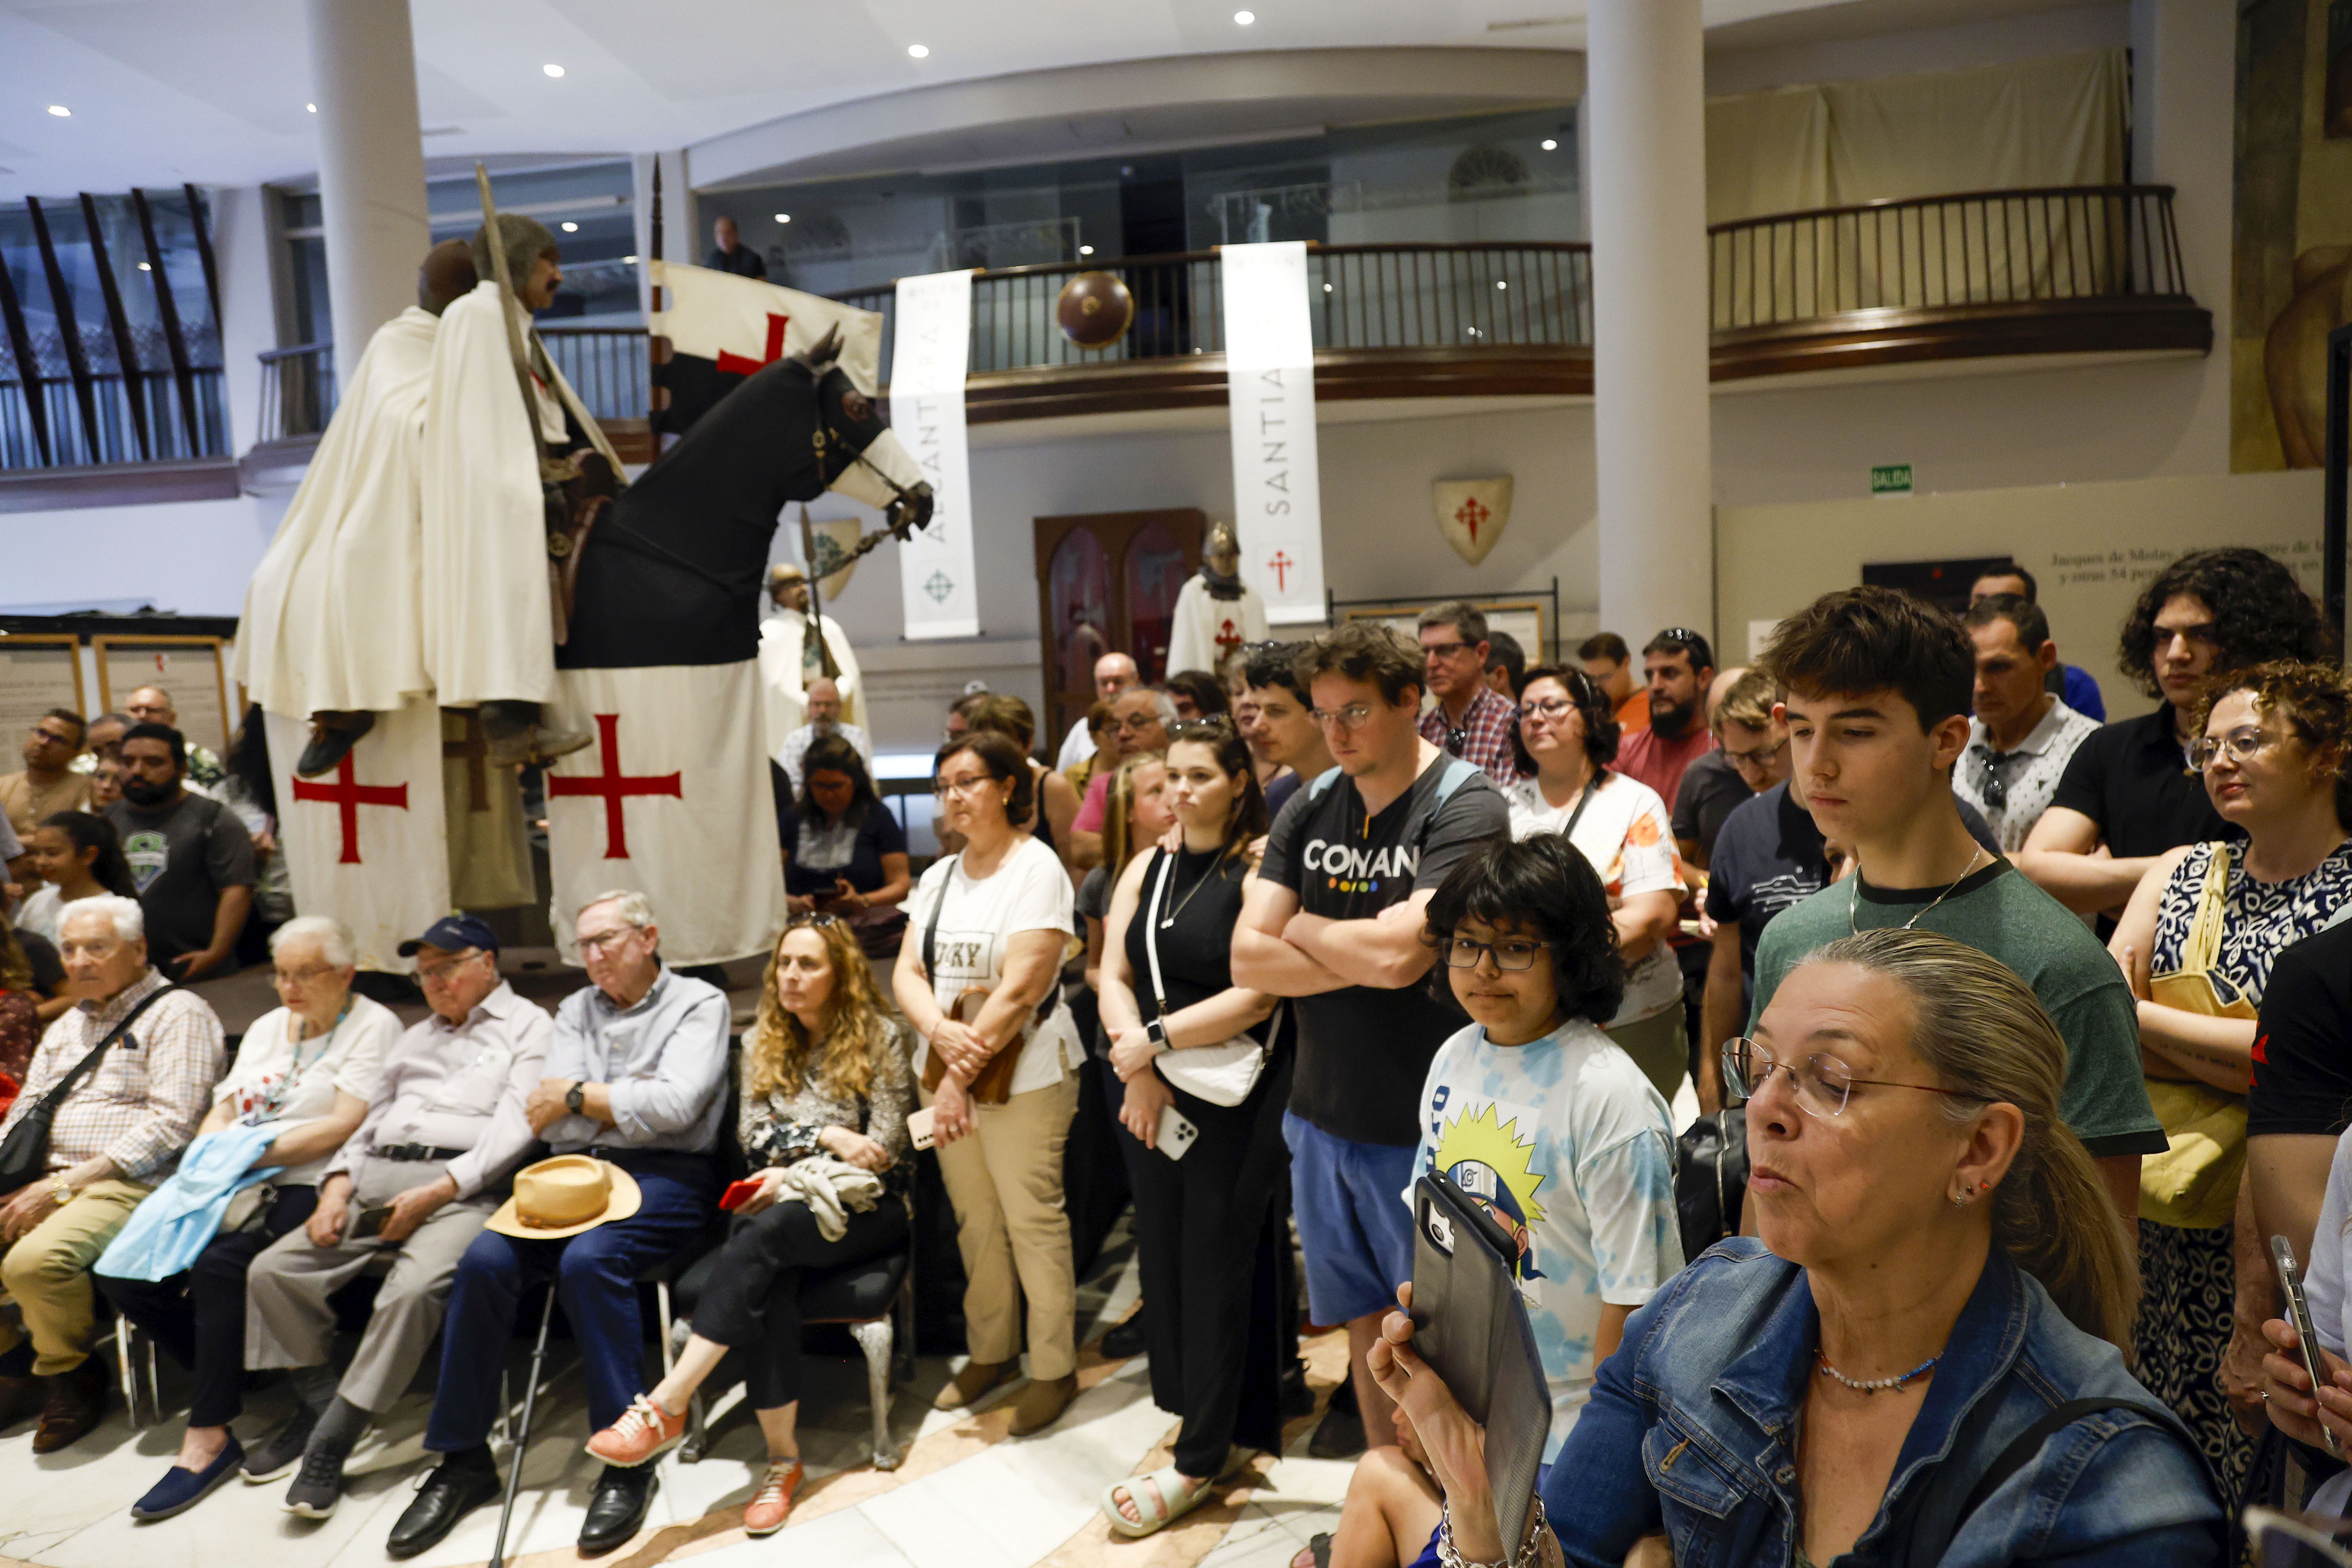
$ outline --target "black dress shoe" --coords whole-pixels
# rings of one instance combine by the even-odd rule
[[[425,1479],[417,1495],[398,1519],[386,1542],[386,1553],[396,1559],[411,1558],[440,1543],[468,1511],[498,1498],[502,1489],[499,1476],[486,1456],[477,1462],[446,1458]]]
[[[373,712],[335,710],[313,714],[311,734],[294,768],[298,776],[313,777],[333,771],[361,739],[373,728],[377,719]]]
[[[1100,1353],[1107,1359],[1125,1359],[1143,1352],[1148,1347],[1148,1331],[1145,1320],[1146,1307],[1139,1306],[1129,1318],[1108,1331],[1099,1341]]]
[[[1361,1454],[1366,1448],[1366,1432],[1350,1375],[1344,1376],[1330,1396],[1323,1417],[1309,1440],[1309,1455],[1318,1458],[1346,1458]]]
[[[1307,1381],[1304,1363],[1294,1358],[1282,1371],[1279,1377],[1279,1414],[1286,1422],[1312,1415],[1314,1408],[1314,1395]]]
[[[0,1430],[41,1415],[46,1401],[46,1387],[41,1378],[27,1376],[0,1376]]]
[[[590,1501],[576,1545],[583,1555],[608,1552],[629,1541],[641,1528],[651,1500],[658,1488],[658,1477],[652,1468],[625,1468],[608,1465]]]

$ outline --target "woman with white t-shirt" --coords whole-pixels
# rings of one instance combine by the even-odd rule
[[[1622,1005],[1605,1030],[1635,1061],[1669,1103],[1689,1069],[1681,972],[1667,943],[1685,889],[1676,864],[1670,816],[1664,802],[1650,786],[1608,768],[1616,756],[1620,731],[1607,696],[1580,670],[1538,666],[1526,674],[1513,750],[1522,777],[1505,790],[1514,839],[1522,840],[1545,833],[1564,835],[1585,856],[1603,882],[1628,979]]]
[[[227,1425],[240,1412],[246,1332],[246,1276],[255,1258],[277,1239],[305,1224],[315,1207],[322,1169],[363,1119],[387,1053],[403,1033],[400,1022],[387,1008],[350,990],[355,973],[355,938],[342,922],[314,915],[280,925],[270,941],[275,983],[283,1004],[251,1025],[197,1134],[200,1139],[236,1125],[283,1124],[284,1130],[257,1155],[253,1168],[282,1167],[261,1189],[267,1201],[245,1227],[216,1234],[188,1272],[155,1283],[100,1275],[99,1282],[119,1311],[145,1329],[195,1377],[188,1423],[174,1467],[133,1509],[134,1519],[163,1519],[193,1505],[239,1468],[254,1483],[269,1480],[298,1463],[316,1417],[307,1405],[247,1454]]]
[[[967,1283],[964,1306],[970,1359],[938,1396],[937,1408],[963,1409],[1018,1373],[1024,1299],[1031,1383],[1018,1400],[1011,1430],[1019,1436],[1053,1424],[1075,1394],[1075,1273],[1068,1221],[1063,1206],[1062,1161],[1085,1055],[1056,982],[1074,926],[1072,884],[1054,851],[1013,825],[1032,815],[1035,784],[1025,755],[1003,734],[976,729],[949,742],[936,758],[935,786],[945,826],[965,847],[927,870],[909,903],[910,923],[893,977],[896,997],[919,1039],[912,1063],[957,1220]]]

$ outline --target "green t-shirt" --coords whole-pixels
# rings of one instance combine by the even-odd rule
[[[2135,1001],[2113,958],[2081,921],[2004,860],[1962,879],[1940,903],[1920,914],[1941,889],[1875,889],[1856,879],[1829,887],[1777,914],[1763,930],[1756,957],[1751,1029],[1787,973],[1811,952],[1858,931],[1899,926],[1918,914],[1917,928],[1949,936],[2004,963],[2030,985],[2056,1025],[2068,1048],[2070,1064],[2060,1114],[2094,1157],[2164,1152],[2168,1143],[2146,1094]]]

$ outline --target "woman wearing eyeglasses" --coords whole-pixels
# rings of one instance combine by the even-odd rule
[[[1175,725],[1165,761],[1167,800],[1182,832],[1182,848],[1139,854],[1118,875],[1107,926],[1100,1005],[1113,1068],[1123,1084],[1121,1143],[1135,1198],[1154,1403],[1183,1418],[1170,1467],[1108,1488],[1102,1508],[1113,1530],[1129,1538],[1150,1534],[1199,1504],[1242,1449],[1280,1451],[1282,1417],[1275,1365],[1286,1357],[1285,1329],[1274,1309],[1275,1240],[1265,1222],[1288,1168],[1281,1119],[1289,1099],[1291,1055],[1286,1032],[1269,1023],[1276,999],[1232,982],[1231,935],[1240,918],[1250,844],[1268,825],[1247,745],[1223,717]],[[1205,1077],[1191,1064],[1214,1061]]]
[[[793,915],[767,965],[754,1026],[744,1042],[739,1138],[761,1186],[737,1209],[711,1289],[696,1309],[692,1333],[671,1371],[620,1424],[591,1437],[587,1451],[611,1464],[642,1466],[676,1440],[693,1394],[733,1346],[745,1351],[747,1393],[767,1443],[767,1466],[744,1515],[747,1534],[767,1536],[784,1526],[803,1472],[796,1430],[802,1336],[796,1292],[803,1270],[834,1268],[887,1254],[907,1239],[911,1178],[907,1122],[913,1097],[901,1026],[886,1012],[852,922],[829,912]],[[796,1194],[792,1168],[821,1156],[879,1177],[880,1192],[845,1199],[834,1228]]]
[[[351,989],[356,973],[354,935],[341,921],[310,915],[278,927],[269,942],[279,1005],[249,1026],[230,1071],[221,1079],[197,1140],[268,1125],[282,1129],[257,1152],[249,1169],[279,1168],[261,1190],[268,1200],[245,1228],[223,1227],[187,1270],[157,1282],[98,1274],[98,1282],[118,1310],[142,1328],[195,1378],[187,1424],[174,1465],[131,1509],[135,1520],[163,1519],[190,1508],[241,1468],[248,1481],[266,1482],[290,1470],[301,1458],[320,1413],[305,1405],[248,1453],[228,1426],[243,1408],[248,1271],[258,1254],[308,1221],[318,1204],[319,1184],[327,1163],[364,1118],[385,1058],[404,1027],[392,1011]]]
[[[2231,1416],[2231,1401],[2258,1411],[2263,1310],[2237,1313],[2236,1222],[2252,1215],[2239,1201],[2246,1137],[2244,1107],[2256,1037],[2255,1012],[2278,952],[2322,928],[2352,897],[2352,782],[2345,767],[2352,730],[2352,689],[2340,672],[2319,665],[2276,661],[2220,677],[2205,694],[2190,756],[2216,811],[2245,838],[2192,844],[2165,855],[2140,882],[2109,943],[2135,990],[2149,1094],[2175,1147],[2143,1163],[2139,1259],[2147,1304],[2136,1337],[2141,1377],[2190,1423],[2234,1500],[2251,1458],[2251,1441]],[[2249,1273],[2250,1306],[2268,1309],[2268,1273]]]
[[[2067,1047],[2031,990],[2000,962],[1935,932],[1886,928],[1832,942],[1796,967],[1724,1065],[1735,1094],[1745,1095],[1758,1235],[1713,1247],[1633,1313],[1544,1479],[1531,1533],[1550,1530],[1569,1564],[1618,1568],[1643,1538],[1659,1536],[1683,1568],[1829,1564],[1851,1551],[1862,1561],[1978,1568],[2063,1562],[2072,1568],[2220,1568],[2225,1518],[2189,1433],[2133,1379],[2121,1356],[2136,1305],[2132,1259],[2103,1184],[2081,1142],[2059,1119]],[[1371,1368],[1414,1423],[1446,1500],[1449,1545],[1465,1562],[1503,1562],[1522,1543],[1498,1540],[1479,1430],[1413,1348],[1411,1319],[1387,1317]]]
[[[1622,1004],[1604,1027],[1670,1102],[1689,1068],[1682,974],[1667,942],[1684,891],[1667,805],[1652,787],[1612,769],[1621,734],[1605,691],[1580,671],[1539,666],[1527,672],[1512,742],[1521,778],[1505,790],[1515,840],[1556,834],[1573,843],[1598,874],[1607,895],[1619,954],[1628,972]]]
[[[940,1170],[956,1213],[967,1284],[963,1303],[970,1358],[938,1395],[939,1409],[964,1409],[1019,1374],[1025,1312],[1030,1383],[1018,1398],[1011,1430],[1018,1436],[1052,1425],[1076,1394],[1075,1272],[1061,1167],[1085,1056],[1057,983],[1073,922],[1071,882],[1051,849],[1016,826],[1034,807],[1030,761],[1007,736],[977,729],[940,748],[934,785],[947,826],[962,839],[961,852],[933,864],[919,883],[893,980],[897,999],[919,1038],[912,1061],[923,1106],[931,1110]]]

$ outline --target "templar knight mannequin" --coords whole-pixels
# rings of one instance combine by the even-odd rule
[[[1231,523],[1222,520],[1213,522],[1199,574],[1183,584],[1175,606],[1166,668],[1168,674],[1194,669],[1215,673],[1221,661],[1241,646],[1267,639],[1268,623],[1262,597],[1239,579],[1240,549]]]

